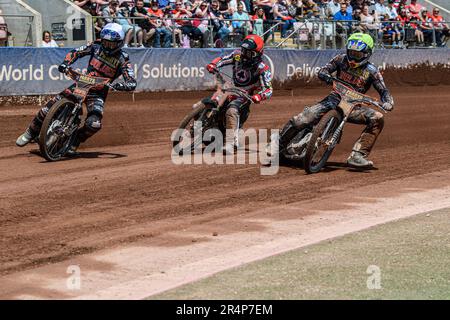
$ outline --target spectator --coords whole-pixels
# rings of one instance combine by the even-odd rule
[[[319,8],[316,3],[312,0],[302,0],[303,16],[306,18],[313,18],[311,17],[319,18],[320,16],[320,12]]]
[[[158,4],[159,8],[160,8],[164,10],[166,8],[170,6],[170,1],[168,0],[158,0]]]
[[[398,30],[401,34],[401,39],[404,39],[405,37],[405,27],[410,24],[410,19],[408,15],[407,9],[404,7],[401,8],[399,14],[397,18],[397,20],[400,22],[396,24],[396,26]],[[398,45],[398,46],[403,47],[403,40],[398,41]],[[393,45],[395,48],[397,45],[395,42]]]
[[[397,10],[394,5],[394,0],[388,0],[388,4],[387,7],[389,16],[389,20],[396,20],[398,16],[398,14]]]
[[[175,10],[173,10],[173,16],[176,20],[176,25],[180,27],[183,35],[183,47],[187,48],[190,47],[190,40],[198,41],[202,41],[203,35],[199,28],[195,27],[190,20],[184,20],[187,18],[191,18],[192,14],[189,9],[185,7],[181,1],[179,0],[176,4]]]
[[[450,33],[448,25],[444,23],[444,19],[440,14],[439,16],[440,10],[436,7],[435,7],[431,16],[430,15],[430,20],[433,24],[433,27],[435,31],[436,37],[436,42],[438,46],[445,46],[446,41],[449,40],[446,38],[450,37]]]
[[[356,0],[348,7],[351,7],[353,10],[358,9],[362,11],[365,4],[365,1],[363,0]]]
[[[120,8],[117,12],[117,22],[121,25],[125,35],[124,44],[125,48],[131,45],[134,37],[134,33],[136,33],[137,44],[139,48],[144,48],[143,41],[144,36],[142,30],[138,25],[132,24],[129,18],[130,14],[130,10],[129,3],[131,1],[124,1],[120,4]]]
[[[218,0],[219,4],[219,8],[220,12],[224,15],[226,15],[230,13],[230,8],[229,4],[230,0]]]
[[[419,29],[420,18],[413,15],[412,15],[410,19],[410,20],[409,28],[415,31],[414,32],[415,38],[418,44],[423,44],[424,42],[424,35],[420,28]]]
[[[50,32],[48,31],[44,31],[43,33],[43,37],[41,46],[43,47],[50,48],[56,48],[60,46],[56,43],[56,41],[52,39],[52,36]]]
[[[371,33],[373,37],[373,31],[379,29],[378,18],[376,15],[371,15],[369,11],[369,6],[365,5],[363,8],[361,15],[361,22],[360,26],[362,31],[366,33]]]
[[[164,15],[163,11],[159,7],[158,0],[151,0],[151,7],[147,11],[151,19],[149,21],[154,27],[155,32],[154,47],[159,49],[161,46],[161,38],[162,40],[162,47],[167,48],[171,47],[172,35],[168,28],[165,26]]]
[[[175,10],[172,10],[172,6],[168,6],[163,9],[165,14],[166,22],[166,26],[170,31],[175,38],[175,44],[181,46],[182,46],[183,42],[183,36],[182,32],[178,27],[179,25],[175,22],[174,17],[175,19]],[[189,42],[188,40],[187,43]]]
[[[111,23],[119,23],[119,20],[115,18],[117,18],[117,13],[119,5],[119,1],[117,0],[110,0],[109,5],[102,10],[102,14],[101,15],[105,18],[105,22],[106,24]]]
[[[253,22],[254,20],[253,27],[253,33],[261,37],[263,37],[264,33],[264,21],[266,20],[263,8],[257,7],[256,10],[255,14],[252,18]]]
[[[326,9],[326,16],[329,17],[334,17],[335,14],[340,11],[340,4],[341,0],[333,0],[329,2]]]
[[[232,21],[232,26],[235,32],[237,32],[245,35],[249,32],[248,31],[252,32],[251,27],[251,23],[250,25],[248,21]],[[244,11],[244,3],[240,2],[237,7],[237,11],[233,13],[232,19],[235,20],[250,20],[250,18],[248,14]]]
[[[219,9],[219,1],[217,0],[213,0],[210,7],[210,17],[214,28],[214,32],[216,32],[215,40],[216,42],[216,47],[222,47],[225,40],[230,32],[230,31],[226,26],[224,22],[224,18],[222,14]]]
[[[281,30],[281,38],[286,38],[287,34],[287,31],[292,27],[295,20],[289,15],[287,3],[285,0],[277,0],[273,8],[273,13],[276,20],[282,20],[283,24]]]
[[[403,9],[406,9],[407,5],[407,0],[396,0],[394,3],[394,7],[395,7],[398,13]]]
[[[376,13],[378,17],[383,17],[381,16],[389,15],[389,10],[387,6],[385,4],[385,0],[377,0],[377,2],[375,5],[375,13]]]
[[[195,18],[199,18],[192,22],[193,26],[199,29],[202,33],[202,47],[208,47],[208,42],[210,34],[209,28],[208,27],[209,21],[208,16],[209,4],[205,1],[201,1],[199,5],[195,10],[194,15]]]
[[[8,31],[8,27],[4,18],[4,17],[1,16],[2,12],[1,8],[0,11],[0,46],[7,46],[8,42],[8,37],[10,34]]]
[[[388,15],[387,15],[383,17],[383,21],[381,23],[381,27],[380,31],[382,36],[386,36],[387,35],[390,42],[393,47],[397,46],[399,41],[401,41],[401,37],[402,37],[401,33],[398,29],[398,25],[397,24],[390,21],[389,22],[390,19]]]
[[[290,16],[297,20],[297,19],[301,19],[303,16],[303,11],[302,4],[301,0],[291,0],[291,2],[288,6],[288,11]]]
[[[265,13],[266,20],[273,20],[273,4],[271,0],[256,0],[255,2],[254,0],[254,5],[258,7],[258,8],[262,8],[264,11],[264,15]]]
[[[135,23],[142,29],[143,33],[143,42],[146,43],[156,34],[156,28],[150,21],[151,19],[147,11],[144,7],[144,1],[142,0],[136,0],[135,4],[136,5],[132,8],[130,16],[136,18]]]
[[[417,3],[417,0],[411,0],[411,1],[410,5],[406,6],[407,11],[408,10],[412,17],[416,17],[418,20],[420,17],[420,12],[422,8],[423,8],[421,4]]]
[[[431,22],[431,19],[428,14],[428,10],[424,7],[423,7],[420,14],[420,23],[419,28],[423,35],[424,44],[426,42],[431,44],[433,41],[433,27]]]
[[[340,11],[335,14],[333,18],[334,21],[336,21],[336,28],[337,32],[342,34],[343,33],[349,34],[351,31],[351,24],[352,16],[347,10],[347,5],[344,1],[341,5]]]
[[[101,12],[102,8],[103,8],[109,4],[109,2],[105,0],[74,0],[74,4],[75,4],[92,15],[95,16],[101,15]]]

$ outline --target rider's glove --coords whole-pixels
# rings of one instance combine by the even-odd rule
[[[63,63],[59,65],[58,70],[61,73],[66,73],[67,70],[69,66],[65,63]]]
[[[217,68],[216,64],[212,63],[208,64],[206,68],[207,68],[208,72],[212,73],[213,74],[217,72],[218,71]]]
[[[112,88],[113,86],[113,90],[114,89],[118,91],[126,91],[126,89],[127,89],[125,84],[120,82],[113,84]]]
[[[333,77],[331,75],[324,73],[325,74],[321,74],[321,79],[327,83],[328,84],[332,84],[333,82]]]
[[[392,111],[394,107],[392,103],[388,102],[384,102],[382,106],[382,108],[386,111]]]
[[[252,102],[257,104],[261,102],[262,100],[262,96],[260,94],[256,94],[252,96]]]

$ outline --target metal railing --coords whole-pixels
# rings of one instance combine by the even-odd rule
[[[411,30],[415,27],[420,29],[423,24],[419,21],[415,21],[404,25],[399,21],[377,21],[373,23],[371,29],[366,28],[367,23],[355,20],[345,21],[324,20],[311,18],[313,19],[300,19],[296,21],[286,37],[277,42],[275,35],[276,31],[282,27],[285,22],[278,20],[264,20],[264,32],[260,35],[265,38],[267,47],[279,48],[284,46],[291,40],[297,49],[323,49],[330,48],[335,49],[344,47],[349,34],[353,32],[360,31],[371,34],[375,41],[377,47],[388,48],[392,46],[388,43],[389,41],[382,32],[382,25],[391,24],[401,35],[401,41],[413,44],[415,35],[411,36]],[[214,38],[217,33],[217,27],[216,30],[210,18],[155,18],[151,21],[159,22],[162,28],[166,28],[170,30],[172,34],[172,48],[177,46],[176,40],[177,30],[184,26],[177,24],[177,22],[185,21],[209,22],[203,27],[208,30],[207,43],[209,47],[214,46]],[[137,26],[139,20],[147,20],[143,17],[113,17],[97,16],[93,19],[113,19],[116,21],[122,19],[128,20],[133,28],[133,43],[137,43],[136,34]],[[437,47],[440,42],[438,38],[440,30],[435,26],[433,22],[429,22],[430,30],[427,35],[428,40],[430,47]],[[225,25],[230,25],[234,22],[244,22],[244,28],[238,31],[244,36],[250,32],[251,26],[254,26],[255,20],[222,19],[221,22]],[[170,22],[170,26],[163,25],[167,22]],[[230,28],[229,33],[235,35]]]
[[[441,42],[442,31],[432,22],[423,23],[417,20],[404,25],[399,21],[375,21],[372,29],[364,29],[364,22],[354,20],[346,21],[337,21],[312,18],[310,19],[297,19],[285,38],[277,39],[276,34],[286,22],[279,20],[263,20],[263,36],[267,47],[280,48],[285,46],[292,42],[291,48],[306,49],[325,49],[330,48],[335,49],[344,47],[349,34],[356,31],[362,31],[372,35],[377,47],[388,48],[393,47],[382,27],[391,24],[401,37],[401,41],[411,47],[417,47],[415,31],[418,27],[420,31],[423,25],[428,25],[431,29],[426,32],[427,44],[431,47],[437,47]],[[162,28],[171,32],[171,47],[176,47],[180,45],[184,23],[196,21],[202,24],[201,32],[203,36],[201,40],[203,47],[214,47],[214,39],[217,35],[218,29],[210,18],[155,18],[151,18],[155,24],[154,28]],[[221,19],[222,26],[227,28],[226,34],[229,41],[224,44],[230,47],[238,45],[238,41],[231,41],[249,34],[255,25],[255,20],[249,19]],[[92,16],[92,32],[94,40],[108,18],[120,23],[126,20],[132,31],[132,44],[137,45],[139,29],[138,25],[148,18],[140,17],[96,16]],[[33,46],[33,30],[34,17],[22,15],[1,15],[5,18],[7,25],[9,19],[26,18],[26,39],[20,43],[13,43],[16,45]],[[234,22],[243,22],[243,27],[235,30],[229,26]],[[153,40],[158,33],[154,32],[149,39],[143,39],[144,41]],[[14,34],[14,29],[9,31]]]

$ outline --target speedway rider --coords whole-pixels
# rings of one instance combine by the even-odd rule
[[[382,102],[383,109],[387,111],[393,111],[394,101],[384,82],[383,78],[377,67],[369,62],[374,46],[373,38],[370,35],[361,33],[355,33],[349,37],[346,48],[348,52],[336,56],[325,66],[321,68],[318,74],[319,79],[331,85],[333,81],[332,74],[336,72],[336,77],[352,85],[354,89],[361,93],[366,93],[373,86],[379,94]],[[360,137],[354,145],[351,155],[347,160],[348,165],[361,168],[373,166],[373,162],[367,159],[368,156],[384,126],[383,114],[368,107],[362,106],[353,111],[347,120],[351,123],[361,124],[366,126]],[[330,110],[336,108],[340,101],[340,97],[337,93],[333,92],[317,104],[312,106],[306,107],[303,112],[298,115],[291,118],[282,130],[280,134],[279,146],[280,150],[286,146],[298,132],[307,127],[317,124],[321,117]]]
[[[227,153],[234,153],[234,149],[238,146],[238,140],[237,131],[247,119],[250,111],[249,107],[251,102],[258,103],[271,97],[273,91],[271,82],[272,76],[269,67],[262,61],[264,42],[262,38],[256,35],[250,35],[245,37],[241,45],[240,50],[237,50],[228,55],[214,59],[211,63],[207,65],[207,70],[211,73],[216,73],[220,67],[229,65],[233,65],[233,81],[235,86],[245,90],[252,96],[252,102],[242,97],[230,97],[225,116],[226,126],[227,132],[224,150]]]
[[[89,56],[90,58],[87,70],[89,76],[103,77],[111,79],[111,82],[122,75],[124,82],[118,82],[113,85],[114,89],[120,91],[131,91],[135,90],[137,83],[135,79],[134,72],[129,61],[129,55],[122,50],[124,42],[124,33],[121,26],[115,23],[110,23],[103,28],[100,35],[101,39],[101,44],[89,44],[73,50],[68,53],[63,62],[57,69],[62,73],[66,73],[70,65],[82,57]],[[84,126],[79,131],[75,142],[69,153],[74,154],[80,143],[85,141],[101,129],[104,105],[109,89],[107,86],[99,90],[91,90],[86,100],[87,110],[87,116]],[[65,97],[70,99],[75,88],[74,84],[49,101],[37,114],[30,124],[26,131],[16,141],[17,146],[22,147],[38,137],[43,122],[51,107],[58,101]]]

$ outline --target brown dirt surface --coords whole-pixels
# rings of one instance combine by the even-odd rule
[[[233,217],[261,208],[315,199],[334,192],[448,169],[450,161],[450,91],[444,86],[397,88],[392,89],[397,104],[394,112],[386,115],[386,124],[371,157],[379,170],[362,173],[352,172],[342,165],[362,128],[349,124],[343,140],[330,160],[332,164],[323,173],[307,176],[301,168],[282,167],[276,176],[260,176],[259,165],[173,165],[170,156],[171,146],[170,135],[198,97],[199,93],[173,93],[137,95],[134,104],[129,96],[112,96],[107,103],[103,130],[83,146],[80,158],[51,163],[47,163],[35,153],[36,145],[20,149],[14,146],[15,139],[22,132],[37,110],[36,106],[0,106],[0,231],[0,274],[5,275],[68,259],[78,255],[132,243],[170,232],[199,221],[202,216],[206,219],[226,218],[231,223],[223,225],[220,235],[234,232]],[[314,89],[295,90],[293,96],[277,94],[270,102],[254,107],[245,128],[279,128],[293,115],[303,110],[304,106],[319,100],[327,93],[327,89]],[[187,245],[191,240],[180,238],[168,238],[165,246]]]

